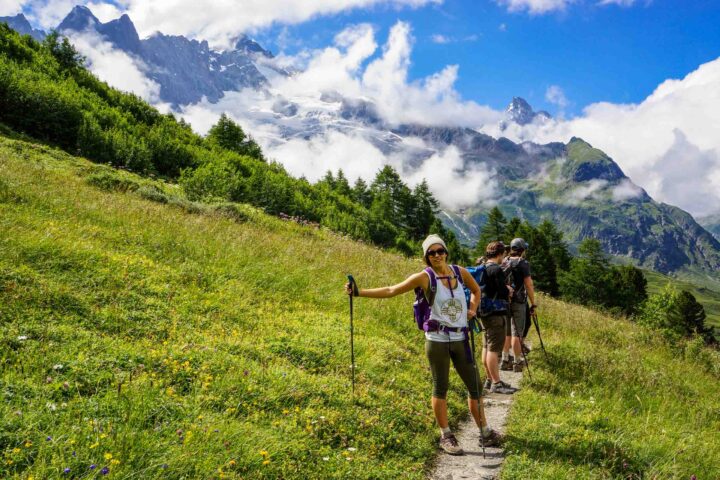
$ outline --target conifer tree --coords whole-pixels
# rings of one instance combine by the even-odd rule
[[[429,187],[425,179],[413,189],[412,197],[413,213],[413,220],[410,224],[412,237],[417,240],[421,240],[429,234],[439,208],[439,204],[430,191]]]
[[[352,198],[367,208],[369,208],[372,202],[372,196],[368,188],[367,184],[362,178],[358,177],[353,187],[352,192]]]
[[[339,194],[344,196],[351,197],[351,189],[347,179],[343,173],[342,169],[339,169],[335,182],[334,190]]]
[[[483,227],[482,227],[478,241],[476,245],[475,252],[480,256],[484,255],[487,245],[491,242],[504,239],[505,236],[507,221],[501,210],[496,206],[489,212],[487,220]]]
[[[373,208],[378,216],[402,229],[406,229],[412,220],[411,197],[411,191],[402,181],[398,173],[390,166],[386,166],[379,171],[370,188],[373,198]]]

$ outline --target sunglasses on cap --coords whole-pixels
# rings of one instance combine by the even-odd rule
[[[428,250],[426,255],[429,257],[432,256],[447,254],[448,253],[446,249],[442,248],[434,250]]]

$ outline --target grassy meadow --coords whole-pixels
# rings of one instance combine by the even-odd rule
[[[413,325],[410,295],[384,301],[357,298],[355,310],[356,400],[351,397],[348,299],[342,291],[346,273],[352,272],[362,287],[393,283],[422,267],[419,263],[325,231],[281,221],[242,204],[203,205],[186,201],[177,187],[91,163],[45,146],[0,137],[0,395],[0,478],[236,478],[240,479],[301,478],[425,478],[434,461],[437,433],[429,406],[430,376],[424,357],[422,336]],[[542,298],[541,323],[550,363],[537,350],[531,355],[533,383],[527,379],[511,411],[504,478],[660,478],[720,479],[720,359],[696,343],[671,348],[645,329],[578,307]],[[466,410],[459,379],[453,374],[449,399],[454,423]]]
[[[642,271],[648,281],[648,293],[660,293],[665,287],[669,283],[679,290],[686,290],[693,294],[696,298],[704,307],[706,314],[706,325],[710,325],[714,326],[718,335],[720,335],[720,293],[713,284],[697,286],[702,284],[697,277],[692,280],[673,278],[654,271]]]

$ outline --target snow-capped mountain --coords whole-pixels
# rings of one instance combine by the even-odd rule
[[[230,99],[244,109],[241,116],[253,125],[250,130],[264,146],[272,147],[294,141],[327,140],[334,132],[369,143],[396,166],[412,172],[430,158],[448,162],[444,154],[451,150],[457,164],[454,169],[466,175],[484,175],[496,190],[491,203],[482,198],[470,207],[442,211],[442,219],[468,243],[473,242],[491,204],[500,206],[506,215],[538,222],[545,218],[554,219],[572,244],[590,236],[600,239],[608,253],[629,258],[642,265],[665,272],[688,268],[716,271],[720,268],[720,242],[699,226],[689,214],[677,208],[656,202],[630,180],[611,158],[580,139],[543,145],[528,142],[516,143],[506,138],[494,138],[471,128],[390,123],[371,98],[349,98],[335,91],[305,92],[286,97],[273,90],[270,77],[289,77],[294,73],[278,65],[273,54],[245,35],[238,38],[231,49],[220,51],[212,49],[207,42],[156,33],[142,40],[128,15],[103,24],[85,7],[75,7],[57,28],[64,33],[89,32],[135,59],[146,75],[160,86],[160,100],[182,111],[199,102],[206,106]],[[515,97],[507,108],[501,130],[513,124],[543,123],[552,119],[546,111],[535,112],[525,99]],[[18,30],[40,38],[42,32],[34,31],[23,15],[10,18]]]
[[[196,103],[204,97],[211,102],[219,101],[225,91],[235,91],[247,88],[261,90],[268,86],[267,78],[260,72],[261,65],[269,65],[274,55],[246,36],[238,38],[233,49],[222,51],[212,50],[206,41],[190,40],[183,36],[170,36],[158,32],[145,39],[140,39],[133,23],[127,15],[106,23],[101,23],[87,7],[77,5],[58,26],[57,31],[67,34],[87,32],[94,32],[114,47],[139,60],[139,64],[144,66],[145,74],[160,85],[160,100],[175,106]],[[289,73],[279,68],[273,68],[276,73],[287,75]]]

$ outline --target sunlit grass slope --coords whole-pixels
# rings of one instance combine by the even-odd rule
[[[408,297],[380,303],[359,303],[356,314],[357,406],[351,402],[348,298],[342,292],[346,272],[377,283],[394,281],[419,267],[417,263],[325,232],[282,222],[249,209],[205,211],[186,203],[167,205],[141,198],[164,195],[149,182],[42,147],[0,138],[0,396],[0,477],[59,478],[66,467],[71,477],[95,476],[104,466],[117,478],[327,478],[419,478],[435,447],[421,334],[414,329]],[[454,395],[456,411],[461,411],[462,395]]]
[[[508,456],[503,479],[690,479],[693,474],[698,479],[718,479],[720,473],[720,354],[703,346],[700,340],[673,347],[666,344],[662,336],[624,320],[613,319],[586,308],[543,298],[540,322],[549,360],[545,361],[539,347],[531,354],[532,382],[526,377],[525,389],[517,396],[509,418]],[[532,333],[532,343],[538,347],[537,336]]]
[[[348,304],[341,290],[347,271],[367,286],[393,283],[422,267],[417,260],[404,259],[329,233],[277,220],[244,205],[198,205],[183,200],[175,187],[86,162],[50,148],[0,137],[0,396],[0,478],[95,478],[105,471],[112,478],[423,478],[434,459],[436,431],[429,407],[430,378],[424,357],[422,336],[413,325],[410,295],[388,301],[356,300],[357,404],[351,399]],[[533,374],[512,411],[505,478],[656,478],[720,478],[720,415],[717,359],[696,345],[674,351],[636,326],[545,299],[541,319],[553,368],[533,352]],[[458,379],[453,376],[450,398],[455,420],[465,409]]]

